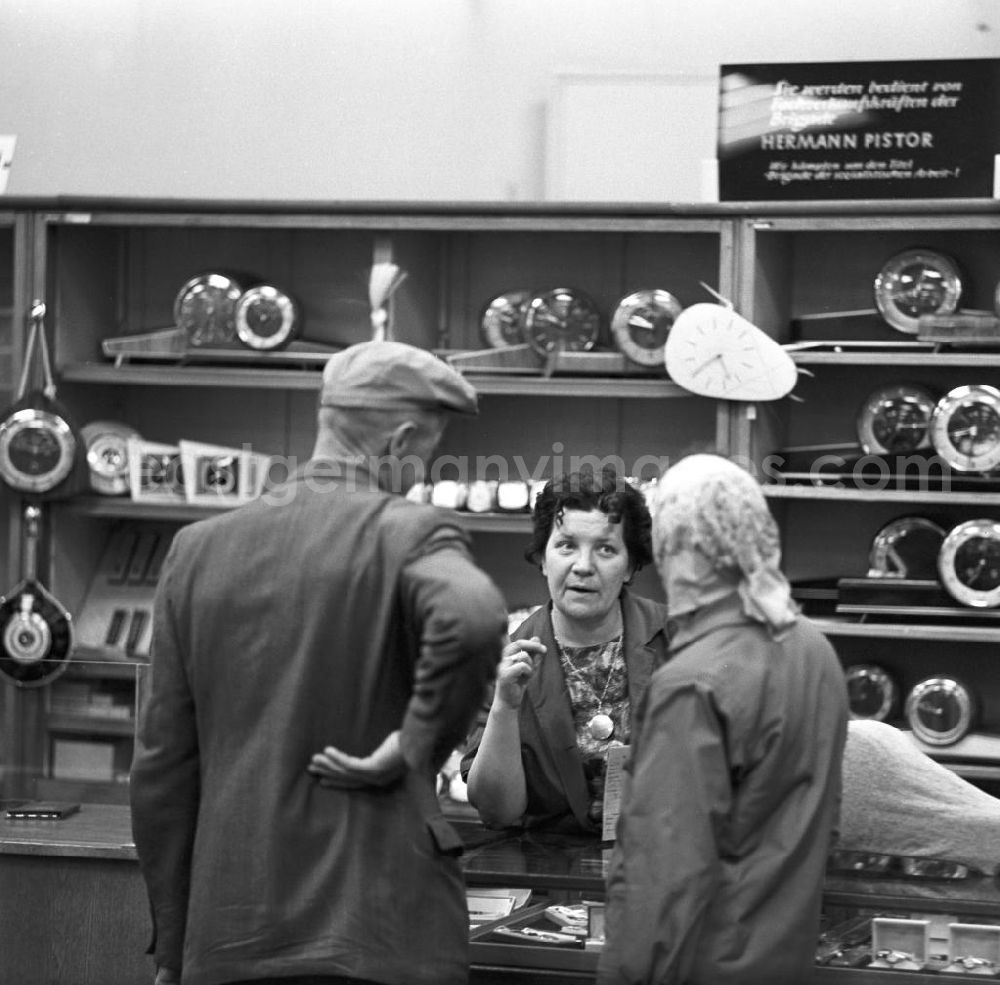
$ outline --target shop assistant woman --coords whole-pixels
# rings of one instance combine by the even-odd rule
[[[470,741],[463,763],[470,801],[489,827],[520,825],[580,833],[600,833],[607,749],[629,742],[633,718],[654,667],[667,657],[666,606],[633,594],[628,586],[637,570],[651,560],[651,521],[642,493],[612,470],[566,474],[546,484],[532,509],[533,535],[526,556],[546,578],[550,599],[518,627],[503,652],[491,701]]]

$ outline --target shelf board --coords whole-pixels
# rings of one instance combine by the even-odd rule
[[[847,636],[863,638],[903,639],[937,641],[952,643],[980,643],[995,644],[1000,643],[1000,627],[994,628],[979,626],[948,624],[922,624],[890,622],[860,621],[855,618],[843,617],[810,617],[812,622],[827,636]]]
[[[96,715],[84,715],[50,714],[47,718],[46,725],[49,732],[72,734],[133,737],[135,729],[135,721],[131,719],[106,718]]]
[[[479,376],[470,374],[466,377],[480,395],[561,397],[596,397],[630,399],[641,398],[689,398],[695,396],[669,379],[616,378],[569,376],[534,377],[524,376]]]
[[[770,499],[887,503],[893,502],[951,506],[964,505],[984,507],[1000,507],[1000,492],[912,490],[884,489],[861,489],[821,485],[763,484],[764,495]]]
[[[126,661],[109,659],[101,655],[102,651],[88,648],[79,648],[74,651],[73,656],[66,669],[60,676],[59,680],[76,679],[91,679],[108,680],[113,679],[134,680],[138,666],[148,666],[148,661]]]
[[[92,517],[186,523],[213,516],[226,511],[215,508],[180,503],[176,505],[167,505],[136,502],[126,497],[103,497],[94,495],[77,497],[66,501],[64,507],[73,512]]]
[[[461,527],[469,531],[484,533],[514,533],[525,534],[530,532],[531,526],[530,513],[498,513],[478,514],[456,511],[454,515]]]
[[[77,497],[66,501],[64,508],[89,517],[186,523],[220,514],[227,510],[209,507],[184,504],[166,505],[135,502],[126,497],[104,497],[95,495]],[[452,515],[462,529],[485,533],[526,533],[530,531],[530,513],[492,513],[478,514],[455,510]]]
[[[279,369],[275,368],[244,368],[209,366],[186,366],[140,363],[131,363],[119,366],[108,363],[85,362],[67,365],[59,370],[60,379],[65,382],[110,385],[210,387],[299,390],[318,390],[321,377],[320,371],[314,368]]]
[[[108,363],[85,362],[63,366],[59,372],[60,379],[68,383],[140,386],[166,386],[267,389],[317,391],[322,374],[315,368],[241,368],[130,363],[119,366]],[[565,376],[470,375],[466,377],[480,395],[513,396],[636,398],[692,397],[691,393],[666,378],[620,378]]]
[[[793,351],[789,353],[797,365],[816,365],[829,364],[853,366],[885,365],[902,366],[915,366],[929,369],[948,366],[1000,368],[1000,350],[958,351],[943,350],[937,351],[930,347],[922,347],[916,350],[905,346],[899,348],[871,349],[853,347],[830,351]]]

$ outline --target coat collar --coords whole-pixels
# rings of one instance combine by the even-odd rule
[[[668,625],[670,636],[670,650],[673,654],[713,631],[724,626],[751,622],[748,616],[744,613],[739,596],[733,592],[678,618],[670,618]]]

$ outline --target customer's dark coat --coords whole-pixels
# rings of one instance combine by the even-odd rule
[[[847,704],[843,672],[829,640],[803,616],[779,634],[745,616],[735,594],[700,608],[674,635],[671,660],[654,673],[633,737],[631,760],[626,770],[617,840],[609,865],[606,921],[607,943],[600,958],[599,985],[798,985],[811,979],[825,863],[836,826],[841,793],[841,760],[846,736]]]
[[[281,503],[260,502],[179,531],[163,572],[156,600],[151,692],[142,712],[132,782],[135,841],[154,911],[157,963],[182,971],[184,985],[205,985],[264,976],[341,975],[400,985],[466,982],[468,925],[462,876],[454,855],[460,842],[437,808],[434,771],[462,738],[497,665],[504,625],[502,598],[469,557],[463,536],[441,511],[372,489],[366,473],[354,477],[361,491],[349,492],[345,465],[331,481],[309,470],[278,492]],[[353,755],[366,755],[398,728],[410,770],[403,782],[381,789],[339,790],[324,788],[306,771],[311,755],[330,743]]]

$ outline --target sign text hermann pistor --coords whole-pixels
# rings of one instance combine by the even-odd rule
[[[721,67],[718,144],[720,201],[910,198],[992,198],[995,157],[1000,151],[1000,60],[975,59],[860,63],[796,63],[776,65],[725,65]]]

